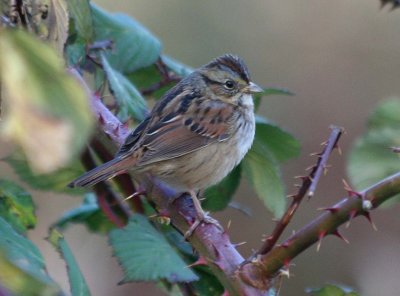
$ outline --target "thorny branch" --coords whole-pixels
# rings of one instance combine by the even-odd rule
[[[264,243],[256,254],[256,255],[263,255],[269,252],[274,246],[294,215],[307,192],[310,197],[313,196],[318,182],[322,174],[326,168],[328,159],[334,148],[336,148],[339,139],[343,132],[343,129],[338,127],[332,127],[332,131],[328,140],[325,144],[324,142],[325,147],[323,151],[317,154],[318,158],[316,165],[312,167],[312,169],[308,176],[299,176],[302,180],[302,184],[297,194],[290,196],[294,198],[282,217],[277,224],[271,235],[265,239]]]
[[[321,215],[290,237],[281,245],[272,245],[272,249],[269,245],[264,249],[270,249],[259,254],[251,260],[245,262],[244,259],[231,242],[228,234],[212,224],[201,224],[189,239],[193,247],[199,254],[200,258],[196,264],[207,264],[226,289],[230,296],[239,295],[266,295],[273,279],[281,269],[288,266],[292,259],[313,244],[330,234],[343,238],[338,231],[339,226],[359,215],[369,218],[369,210],[378,207],[381,203],[400,192],[400,172],[382,181],[359,193],[344,199],[332,207],[326,208],[326,212]],[[147,193],[155,204],[160,214],[169,216],[173,225],[183,233],[187,231],[195,219],[196,215],[191,198],[187,193],[176,199],[177,193],[165,184],[153,178],[145,178],[144,185]],[[68,70],[88,91],[93,110],[103,131],[117,144],[122,144],[129,130],[108,110],[97,96],[92,95],[81,75],[74,69]],[[320,155],[317,166],[313,168],[313,178],[304,178],[302,187],[299,191],[299,200],[304,197],[314,180],[318,180],[317,171],[320,166],[323,170],[331,150],[335,147],[342,130],[334,127],[332,133],[324,152]]]
[[[346,241],[341,235],[338,230],[339,226],[348,222],[357,216],[364,216],[371,222],[369,211],[376,208],[385,201],[394,196],[400,192],[400,171],[362,191],[356,195],[352,194],[350,197],[344,198],[336,204],[325,209],[326,211],[287,239],[283,244],[275,247],[268,253],[264,255],[260,255],[251,262],[242,266],[241,271],[242,278],[251,285],[263,288],[268,287],[268,279],[273,277],[283,267],[288,267],[292,259],[308,248],[314,243],[319,242],[328,235],[334,235]]]

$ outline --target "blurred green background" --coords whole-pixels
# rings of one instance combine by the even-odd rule
[[[331,124],[343,126],[347,132],[341,143],[343,155],[334,154],[330,162],[333,166],[322,180],[314,198],[303,204],[287,231],[286,236],[318,215],[317,208],[332,204],[345,194],[341,179],[346,177],[346,157],[355,138],[364,131],[366,119],[378,101],[400,94],[400,9],[389,13],[389,8],[380,9],[379,0],[328,1],[312,0],[289,0],[285,1],[259,0],[245,1],[233,0],[205,1],[164,0],[106,1],[93,1],[107,10],[124,12],[136,18],[158,36],[163,43],[165,53],[191,66],[197,67],[226,52],[236,53],[244,58],[256,83],[265,86],[285,87],[295,93],[295,97],[270,96],[262,104],[261,113],[295,135],[303,145],[301,157],[285,165],[283,174],[289,193],[293,191],[294,176],[303,173],[305,168],[315,161],[308,154],[320,150],[320,143],[326,139]],[[323,241],[319,252],[313,247],[294,260],[290,279],[283,279],[281,295],[305,295],[304,288],[320,286],[329,281],[352,286],[364,296],[397,295],[400,288],[400,239],[399,232],[400,224],[399,205],[391,208],[373,212],[372,217],[379,230],[375,232],[365,219],[359,218],[352,222],[349,229],[342,228],[343,233],[350,241],[350,246],[331,236]],[[152,284],[129,284],[117,286],[122,274],[107,244],[106,238],[88,233],[81,225],[67,229],[66,238],[75,254],[93,295],[164,295]],[[251,208],[253,214],[250,218],[232,209],[214,215],[225,225],[231,220],[230,234],[233,242],[248,242],[238,249],[246,256],[259,247],[262,234],[268,234],[273,226],[270,215],[255,195],[243,185],[234,200]],[[38,227],[29,235],[44,254],[50,273],[68,291],[66,272],[56,252],[44,239],[48,226],[64,211],[80,203],[75,197],[33,191],[35,200],[38,204]],[[0,161],[0,177],[17,179],[9,166]],[[6,155],[14,148],[0,139],[0,158]]]

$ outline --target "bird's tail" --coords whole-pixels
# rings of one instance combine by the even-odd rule
[[[76,187],[82,187],[91,186],[103,181],[107,180],[115,176],[123,173],[127,171],[129,159],[116,158],[99,166],[87,172],[76,179],[67,185],[67,186],[71,188]]]

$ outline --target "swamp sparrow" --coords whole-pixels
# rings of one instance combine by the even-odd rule
[[[154,107],[148,117],[137,126],[128,136],[113,160],[103,164],[81,176],[69,184],[70,187],[80,186],[90,186],[128,171],[132,173],[134,177],[144,173],[148,173],[166,183],[180,193],[188,192],[191,194],[198,218],[187,234],[191,234],[201,221],[214,222],[211,218],[204,213],[198,200],[195,192],[215,184],[222,180],[243,158],[251,146],[254,138],[255,130],[255,119],[254,115],[252,93],[262,92],[262,88],[251,82],[248,70],[242,59],[234,55],[226,54],[197,69],[166,93]]]

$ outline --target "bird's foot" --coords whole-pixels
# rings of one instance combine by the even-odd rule
[[[197,215],[196,219],[184,235],[184,239],[188,239],[200,225],[202,223],[208,224],[212,224],[216,226],[221,230],[223,230],[222,226],[220,225],[218,221],[210,216],[208,212],[200,211],[202,212],[198,212]]]

